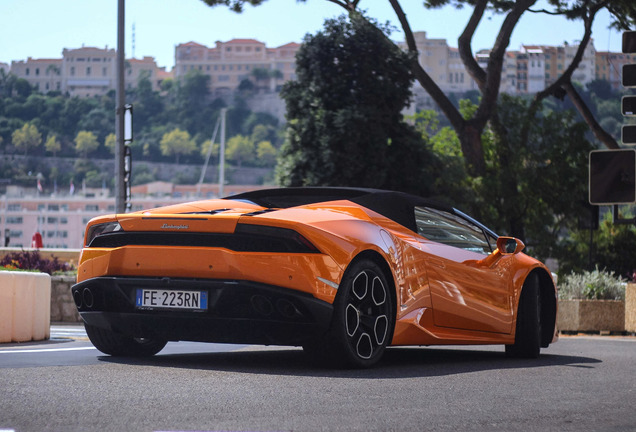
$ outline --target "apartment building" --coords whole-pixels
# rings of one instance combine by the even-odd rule
[[[585,85],[596,79],[595,71],[596,59],[596,51],[592,40],[591,39],[584,51],[582,59],[578,67],[574,72],[572,76],[573,81],[575,81]],[[567,43],[564,47],[565,59],[566,63],[563,67],[567,67],[572,61],[578,49],[578,45],[568,45]]]
[[[605,80],[610,82],[611,86],[614,90],[623,90],[622,81],[622,69],[623,65],[636,63],[636,54],[628,54],[603,51],[604,52],[597,51],[596,55],[595,74],[597,79]]]
[[[94,217],[115,212],[115,198],[110,196],[108,190],[84,188],[76,194],[62,194],[45,196],[38,193],[36,189],[9,186],[5,195],[0,197],[0,231],[3,239],[9,238],[9,247],[20,248],[31,248],[33,235],[37,232],[41,234],[44,248],[73,249],[81,248],[87,223]],[[132,211],[136,211],[201,199],[218,198],[219,189],[218,184],[188,185],[176,185],[164,182],[155,182],[133,187]],[[257,189],[269,187],[260,185],[225,185],[223,194],[228,196]]]
[[[467,91],[477,89],[476,84],[467,71],[460,57],[458,49],[448,46],[445,39],[429,39],[426,32],[422,31],[413,33],[416,45],[418,49],[418,61],[423,68],[429,75],[445,93],[463,93]],[[397,44],[404,49],[408,49],[405,42],[401,42]],[[416,91],[418,86],[416,83]]]
[[[511,94],[533,94],[543,90],[557,80],[571,63],[578,49],[578,45],[565,45],[559,46],[522,45],[519,51],[507,51],[505,56],[500,87],[500,91]],[[596,73],[597,53],[591,40],[584,52],[582,60],[572,76],[573,80],[585,85],[598,78],[602,78]],[[478,62],[483,68],[487,67],[490,50],[482,50],[477,53],[476,57]]]
[[[11,73],[28,81],[36,90],[41,92],[56,91],[67,92],[72,96],[85,97],[103,95],[116,88],[116,50],[107,48],[83,47],[76,49],[63,49],[62,59],[34,59],[30,57],[26,60],[12,61],[10,69]],[[125,65],[125,84],[127,88],[133,88],[137,83],[140,77],[144,75],[150,79],[154,90],[158,90],[162,80],[171,75],[163,68],[158,67],[153,57],[145,57],[141,59],[127,59]]]
[[[214,96],[220,96],[228,94],[237,89],[242,81],[249,78],[256,82],[256,86],[275,90],[286,81],[295,79],[295,55],[301,44],[291,43],[275,48],[267,48],[264,43],[253,39],[233,39],[226,42],[217,41],[215,47],[211,48],[195,42],[190,42],[177,45],[175,49],[175,66],[173,70],[176,78],[182,77],[192,70],[196,70],[210,77],[209,83],[211,92]],[[253,75],[255,70],[268,71],[268,74]]]
[[[523,45],[518,55],[518,65],[523,67],[520,71],[524,77],[522,81],[518,75],[518,82],[523,83],[523,89],[518,84],[518,89],[528,93],[536,93],[546,88],[546,75],[545,71],[546,67],[545,53],[543,47],[539,46],[527,46]]]

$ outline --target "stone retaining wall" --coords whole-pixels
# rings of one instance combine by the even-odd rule
[[[75,276],[53,276],[51,279],[51,303],[50,307],[51,313],[51,322],[82,322],[71,294],[71,286],[75,284],[76,280]]]

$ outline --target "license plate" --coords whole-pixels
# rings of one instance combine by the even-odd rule
[[[157,289],[137,289],[136,298],[136,308],[161,309],[176,309],[199,310],[207,310],[208,306],[208,299],[206,291],[165,290]]]

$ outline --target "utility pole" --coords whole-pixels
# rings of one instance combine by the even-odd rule
[[[221,108],[221,132],[220,145],[219,166],[219,198],[224,198],[225,169],[225,147],[226,117],[227,108]]]
[[[118,17],[117,40],[117,63],[116,86],[116,135],[115,158],[115,179],[116,213],[124,213],[126,205],[126,197],[124,179],[124,116],[125,94],[125,84],[124,80],[125,60],[125,0],[118,0]]]

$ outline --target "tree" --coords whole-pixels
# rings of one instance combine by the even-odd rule
[[[418,49],[408,20],[399,0],[388,0],[397,16],[403,31],[409,51],[414,54],[411,64],[413,75],[437,104],[457,133],[468,170],[472,175],[483,175],[487,165],[481,138],[487,124],[496,113],[504,58],[513,31],[524,13],[541,13],[561,16],[570,20],[580,20],[583,24],[583,33],[578,51],[567,68],[554,84],[536,95],[535,101],[529,108],[524,124],[522,139],[526,139],[530,125],[541,106],[541,101],[551,95],[562,98],[567,94],[599,140],[609,148],[618,147],[614,139],[601,128],[572,84],[572,74],[580,63],[584,50],[590,39],[593,21],[599,11],[605,9],[611,14],[613,28],[628,30],[636,25],[636,3],[632,0],[548,0],[548,9],[531,9],[538,0],[424,0],[424,8],[435,8],[451,4],[457,7],[469,7],[474,10],[458,41],[459,54],[467,70],[478,86],[482,96],[478,108],[471,117],[465,118],[453,104],[451,100],[417,61]],[[505,15],[490,53],[488,64],[485,69],[479,65],[472,51],[472,41],[474,34],[486,11]],[[350,13],[355,12],[360,5],[361,0],[326,0],[343,8]],[[240,12],[244,4],[258,5],[261,1],[243,0],[232,0],[231,5],[233,10]],[[208,6],[228,5],[228,0],[203,0]]]
[[[26,156],[29,150],[37,147],[41,144],[42,140],[42,136],[37,127],[33,124],[29,123],[25,123],[21,128],[14,131],[12,135],[12,142],[16,149],[20,150],[24,149],[24,155]]]
[[[632,225],[618,225],[613,223],[611,211],[601,216],[601,222],[598,229],[592,233],[592,262],[589,263],[590,253],[590,232],[586,230],[579,230],[575,225],[571,227],[572,235],[561,244],[555,255],[559,260],[560,268],[559,274],[568,273],[572,271],[579,272],[584,269],[593,270],[587,264],[593,264],[591,267],[597,266],[601,269],[612,271],[623,277],[631,278],[636,267],[636,250],[633,246],[636,242],[636,227]],[[634,214],[622,214],[621,217],[634,217]]]
[[[593,145],[584,137],[588,129],[583,123],[577,121],[571,111],[555,112],[542,110],[534,119],[528,131],[521,130],[519,126],[527,115],[530,102],[522,98],[502,95],[496,115],[490,129],[491,133],[485,144],[485,149],[490,155],[486,169],[486,174],[476,188],[479,199],[475,209],[480,218],[500,232],[508,233],[521,239],[538,254],[545,257],[550,256],[560,232],[581,212],[580,204],[587,196],[587,156]],[[524,132],[528,134],[527,138],[521,137]]]
[[[232,10],[236,12],[242,12],[243,8],[245,4],[249,4],[253,6],[256,6],[262,3],[265,0],[204,0],[208,5],[212,6],[219,5],[223,5],[227,6]]]
[[[582,60],[584,51],[591,39],[593,22],[597,14],[603,9],[608,9],[613,21],[610,26],[622,30],[628,30],[636,24],[636,4],[631,0],[577,0],[573,1],[561,0],[551,0],[554,10],[541,10],[536,12],[564,15],[567,19],[582,21],[584,31],[576,53],[569,65],[560,77],[551,85],[542,91],[535,94],[533,101],[529,108],[523,127],[522,139],[526,139],[527,131],[536,113],[540,108],[541,102],[549,96],[554,96],[562,100],[567,95],[599,141],[611,150],[619,148],[615,139],[598,122],[572,81],[572,76]]]
[[[255,79],[256,83],[255,83],[257,88],[261,89],[262,87],[258,84],[269,79],[270,75],[270,73],[269,69],[261,68],[254,68],[251,72],[251,76]]]
[[[270,167],[275,165],[276,161],[277,152],[275,147],[268,141],[262,141],[257,144],[256,152],[259,164],[259,165],[263,166]]]
[[[189,133],[178,128],[177,128],[163,135],[160,144],[161,151],[164,156],[175,156],[175,163],[179,163],[181,155],[188,155],[194,152],[197,147],[195,141],[191,138]]]
[[[212,108],[209,103],[210,95],[208,84],[211,76],[202,74],[199,70],[191,70],[186,74],[184,78],[178,81],[176,89],[175,117],[178,123],[181,125],[192,135],[202,131],[211,134],[214,123],[211,119],[214,117]]]
[[[82,156],[85,160],[88,156],[88,154],[94,152],[99,147],[99,143],[94,133],[89,131],[79,131],[74,141],[75,145],[76,152]]]
[[[47,138],[46,142],[45,143],[45,147],[48,152],[53,153],[54,158],[61,149],[61,145],[55,134],[50,134]]]
[[[225,155],[227,159],[236,163],[240,168],[245,163],[252,163],[255,159],[255,146],[253,141],[248,137],[241,135],[237,135],[228,140]]]
[[[408,103],[412,86],[411,56],[392,44],[382,31],[389,31],[384,26],[380,28],[357,13],[326,21],[323,30],[314,35],[307,35],[301,48],[297,53],[297,80],[286,83],[281,93],[286,102],[288,125],[287,137],[282,147],[278,168],[278,181],[284,186],[327,185],[344,185],[394,189],[428,193],[428,182],[423,179],[433,157],[425,152],[424,144],[414,129],[403,121],[402,111]]]
[[[105,137],[104,146],[109,150],[111,154],[115,155],[116,143],[117,143],[116,138],[116,134],[112,133],[111,133]]]
[[[13,74],[5,72],[5,70],[0,68],[0,96],[5,97],[11,97],[13,94],[17,79],[17,77]]]

